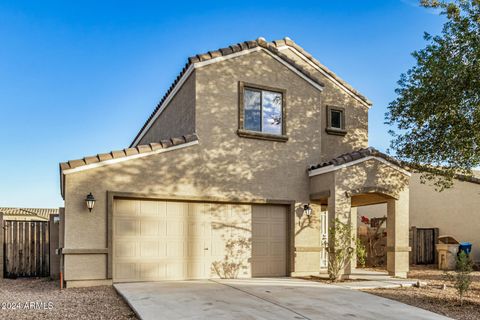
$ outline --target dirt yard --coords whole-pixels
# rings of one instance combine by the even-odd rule
[[[452,282],[445,279],[443,271],[430,267],[411,267],[409,278],[419,279],[428,283],[427,287],[420,288],[409,288],[387,289],[363,290],[376,295],[395,300],[456,319],[463,320],[480,319],[480,272],[477,271],[472,273],[474,277],[470,291],[464,299],[463,306],[460,306],[456,290],[453,286]],[[442,289],[443,284],[446,284],[446,289]]]
[[[20,278],[15,280],[9,279],[0,279],[0,318],[5,319],[137,319],[134,313],[118,294],[113,287],[109,286],[86,288],[76,288],[59,290],[57,281],[51,281],[44,278]]]

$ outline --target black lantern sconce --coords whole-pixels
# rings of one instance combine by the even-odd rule
[[[91,212],[94,207],[95,203],[96,200],[92,194],[93,193],[89,193],[86,198],[85,200],[87,208],[89,209],[89,212]]]
[[[307,205],[306,203],[303,207],[304,213],[307,217],[310,217],[312,213],[312,209],[309,203]]]

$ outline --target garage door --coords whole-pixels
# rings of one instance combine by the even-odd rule
[[[287,254],[287,221],[286,208],[282,206],[252,206],[252,277],[286,276]]]
[[[257,206],[247,205],[135,200],[115,200],[113,215],[113,281],[120,282],[166,280],[199,279],[222,277],[281,276],[286,275],[286,211],[284,207],[276,206]]]

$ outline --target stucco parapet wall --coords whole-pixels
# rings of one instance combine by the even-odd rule
[[[287,48],[291,48],[307,61],[311,63],[325,76],[338,84],[366,105],[370,107],[372,105],[371,101],[361,94],[333,72],[322,64],[295,42],[286,36],[283,40],[276,40],[268,43],[265,38],[259,37],[258,39],[242,42],[223,48],[189,57],[186,64],[176,78],[139,131],[133,140],[130,146],[135,146],[140,140],[148,128],[159,115],[171,99],[175,94],[177,89],[182,86],[186,79],[195,67],[201,66],[205,63],[209,63],[223,59],[227,57],[231,57],[251,52],[257,49],[263,48],[268,52],[285,62],[308,79],[323,88],[324,84],[319,78],[311,74],[307,69],[284,53],[282,51]]]

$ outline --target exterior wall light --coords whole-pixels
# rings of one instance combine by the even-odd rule
[[[306,203],[303,207],[304,213],[307,217],[310,217],[312,213],[312,209],[309,203],[307,205]]]
[[[90,213],[94,207],[95,203],[96,200],[92,194],[93,193],[89,193],[86,197],[85,201],[86,203],[86,205],[89,210]]]

